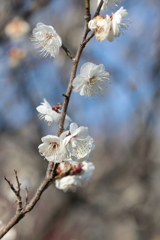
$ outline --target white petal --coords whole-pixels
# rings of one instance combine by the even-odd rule
[[[73,134],[74,132],[78,127],[78,125],[77,124],[73,122],[73,123],[70,124],[70,133]]]
[[[82,74],[87,75],[89,74],[91,69],[96,65],[90,62],[86,62],[88,63],[83,64],[80,70],[81,75]]]
[[[60,142],[59,137],[52,135],[48,135],[46,136],[41,138],[41,141],[44,142],[54,142],[59,143]]]
[[[38,106],[36,109],[37,111],[43,114],[46,114],[47,110],[44,106]]]
[[[50,104],[49,104],[45,98],[43,99],[44,101],[45,102],[41,104],[44,104],[45,107],[49,109],[51,109],[52,108]]]
[[[83,167],[82,168],[84,171],[81,177],[82,177],[82,181],[89,181],[92,177],[93,172],[95,169],[95,168],[94,164],[90,162],[91,163],[83,162],[82,161]]]
[[[83,138],[83,139],[87,137],[89,135],[88,131],[88,127],[79,127],[80,131],[78,135],[78,138]]]
[[[63,139],[69,134],[69,130],[68,130],[64,132],[60,135],[60,138]]]
[[[45,121],[50,122],[54,121],[53,120],[51,116],[47,115],[44,117]]]

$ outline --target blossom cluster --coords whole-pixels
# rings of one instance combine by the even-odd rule
[[[50,162],[59,163],[58,171],[56,177],[57,178],[55,182],[57,188],[61,189],[66,192],[68,190],[73,190],[75,191],[77,187],[82,185],[83,182],[90,180],[94,169],[94,165],[90,161],[91,153],[94,148],[94,143],[93,138],[89,135],[88,128],[81,126],[79,128],[77,124],[72,122],[69,127],[69,130],[63,132],[59,137],[54,135],[48,135],[41,138],[42,142],[38,147],[40,155]],[[44,99],[41,105],[36,108],[39,113],[40,119],[44,119],[46,121],[50,124],[53,122],[59,124],[61,116],[60,104],[58,104],[53,107]],[[69,116],[66,115],[64,123],[64,128],[67,128],[70,122],[72,121]],[[68,167],[71,167],[69,172]]]
[[[70,117],[66,114],[64,121],[64,125],[63,127],[65,131],[59,136],[53,135],[48,135],[41,138],[42,142],[38,147],[40,155],[50,162],[54,162],[58,166],[56,169],[55,184],[57,188],[61,189],[65,192],[69,190],[75,191],[77,187],[82,185],[82,183],[91,179],[95,167],[91,161],[91,153],[95,147],[94,144],[93,138],[89,135],[88,128],[83,126],[78,127],[78,125],[72,121]],[[106,84],[110,77],[110,74],[105,69],[104,65],[102,64],[97,65],[88,61],[82,65],[80,69],[80,74],[74,77],[72,83],[73,91],[78,92],[82,96],[92,97],[103,93]],[[122,7],[117,11],[109,15],[104,16],[102,15],[98,15],[89,21],[88,28],[93,31],[97,40],[101,42],[107,39],[107,40],[111,42],[116,38],[120,36],[128,26],[129,18],[128,20],[129,15],[126,9]],[[39,22],[33,30],[32,39],[35,48],[40,48],[41,54],[45,57],[49,56],[55,57],[59,54],[59,50],[62,46],[62,42],[61,38],[52,26],[48,26]],[[45,120],[50,125],[54,122],[55,124],[59,124],[62,116],[61,111],[61,104],[59,103],[53,107],[45,100],[36,108],[39,113],[39,118]],[[109,8],[113,9],[118,6],[119,0],[103,0],[102,11],[108,10]],[[97,4],[98,6],[102,0],[97,0]],[[69,130],[65,129],[69,126]]]

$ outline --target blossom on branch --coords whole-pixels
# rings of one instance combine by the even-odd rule
[[[36,108],[39,113],[39,118],[42,119],[43,119],[48,122],[48,125],[51,125],[52,121],[53,122],[57,124],[59,124],[60,119],[62,115],[61,114],[61,106],[62,105],[58,104],[52,107],[51,106],[46,100],[47,99],[42,99],[45,101],[41,103],[41,105]],[[64,128],[65,130],[68,126],[70,121],[71,122],[72,121],[68,115],[66,115],[65,118],[64,124]]]
[[[93,138],[90,137],[88,132],[88,128],[86,127],[77,127],[79,126],[75,123],[72,123],[71,122],[69,131],[65,131],[65,132],[61,134],[60,138],[63,139],[64,145],[66,149],[67,155],[67,160],[71,162],[72,164],[84,161],[88,161],[90,157],[90,154],[91,152],[94,148]]]
[[[129,17],[127,10],[122,7],[119,10],[114,13],[113,12],[110,16],[108,15],[105,17],[101,15],[96,16],[96,17],[89,21],[88,25],[89,29],[90,29],[95,32],[95,36],[97,40],[101,42],[105,40],[106,39],[111,42],[116,38],[120,36],[120,34],[123,34],[124,30],[126,30],[128,26],[127,23],[129,23],[129,19],[126,17]],[[123,19],[124,18],[126,19]]]
[[[38,146],[39,151],[40,155],[45,157],[48,161],[52,161],[56,163],[59,163],[65,160],[66,156],[66,151],[64,147],[63,140],[62,141],[59,137],[52,135],[47,135],[41,139],[43,143]]]
[[[83,64],[80,70],[80,74],[75,77],[77,78],[74,79],[72,84],[74,88],[73,91],[75,92],[79,92],[81,96],[82,95],[86,95],[90,97],[91,96],[97,95],[103,91],[104,89],[104,85],[105,85],[107,80],[109,80],[110,73],[109,75],[109,73],[105,71],[105,68],[103,64],[97,65],[90,62],[86,62],[88,63]]]
[[[85,162],[82,162],[82,164],[75,165],[74,167],[75,169],[74,174],[73,176],[71,171],[71,175],[69,175],[59,179],[56,179],[55,184],[55,186],[59,189],[63,190],[64,192],[71,191],[76,191],[77,187],[81,187],[84,182],[89,181],[92,177],[93,172],[95,168],[94,164],[90,162],[89,163]]]
[[[129,15],[127,11],[127,10],[122,7],[119,10],[114,13],[113,12],[110,16],[111,20],[111,25],[109,34],[107,39],[111,42],[115,39],[114,38],[121,36],[119,35],[122,34],[123,34],[124,30],[126,30],[128,26],[127,23],[128,22],[129,24],[129,19],[126,17],[129,17]],[[123,19],[124,18],[126,19]]]
[[[108,36],[110,31],[110,27],[111,21],[110,17],[107,15],[106,14],[106,19],[104,16],[100,15],[99,15],[97,16],[93,19],[94,20],[89,21],[88,25],[89,29],[92,29],[90,30],[95,31],[95,36],[97,40],[101,42],[105,40]]]
[[[102,2],[104,2],[101,8],[101,10],[115,9],[113,8],[119,6],[117,4],[122,1],[118,0],[105,0]],[[97,5],[98,6],[101,1],[102,0],[98,0]]]
[[[50,54],[51,57],[56,57],[59,53],[59,49],[62,45],[62,42],[61,37],[60,37],[52,26],[48,26],[42,23],[39,23],[35,26],[37,27],[33,29],[31,41],[36,42],[33,44],[35,48],[41,48],[40,53],[45,57],[46,57]]]

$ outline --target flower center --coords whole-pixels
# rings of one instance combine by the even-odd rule
[[[48,34],[47,32],[46,37],[47,40],[53,39],[53,35],[52,34]]]
[[[110,16],[110,19],[113,20],[115,14],[113,12]]]
[[[60,145],[56,142],[53,142],[49,143],[50,144],[46,147],[45,152],[45,156],[47,156],[47,157],[52,155],[54,151],[55,152],[58,150],[59,146]]]
[[[92,85],[93,86],[97,81],[95,77],[93,75],[93,77],[89,79],[89,85]]]
[[[62,113],[58,110],[60,109],[60,105],[56,105],[52,107],[52,110],[57,112],[58,113]]]
[[[56,143],[56,142],[53,142],[49,143],[50,147],[49,145],[50,150],[55,150],[57,148],[59,144]]]

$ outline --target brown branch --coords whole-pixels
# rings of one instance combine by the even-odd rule
[[[15,193],[17,197],[17,211],[20,212],[21,212],[22,208],[22,199],[20,194],[21,188],[20,189],[21,183],[19,181],[18,177],[17,172],[18,171],[14,170],[17,183],[17,191]]]
[[[100,2],[94,15],[95,18],[98,14],[99,15],[101,8],[103,4],[103,0],[100,1],[102,2]]]
[[[92,38],[94,37],[95,33],[94,31],[83,43],[84,44],[88,43],[91,39]]]
[[[88,16],[89,20],[88,18],[88,22],[90,19],[90,15],[91,17],[90,12],[90,0],[86,0],[85,3],[86,12],[86,16]]]
[[[12,183],[11,185],[11,183],[5,176],[4,179],[6,180],[10,187],[12,191],[13,191],[17,198],[16,202],[17,204],[17,208],[16,212],[21,212],[22,208],[22,199],[20,193],[21,189],[20,187],[21,185],[18,178],[17,172],[18,171],[14,170],[15,176],[17,183],[17,191],[14,187]]]
[[[82,43],[86,38],[87,36],[90,31],[90,29],[88,27],[88,22],[89,22],[91,18],[90,9],[90,0],[86,0],[85,3],[85,11],[86,15],[84,16],[85,22],[84,35],[83,33]]]
[[[67,47],[64,46],[64,44],[62,44],[61,48],[65,51],[67,56],[72,60],[74,59],[74,58],[70,52],[67,48]]]
[[[26,193],[25,200],[24,209],[25,209],[28,203],[28,198],[29,192],[27,188],[25,188]]]
[[[63,45],[62,46],[67,55],[72,61],[72,69],[71,73],[70,78],[66,92],[66,93],[62,95],[65,97],[62,108],[62,113],[61,111],[62,116],[60,122],[58,126],[57,136],[60,136],[64,129],[63,130],[64,121],[68,107],[72,91],[72,83],[74,78],[75,78],[79,61],[79,60],[86,45],[89,41],[94,35],[94,33],[90,34],[92,35],[86,39],[87,35],[88,34],[90,30],[88,28],[88,22],[90,19],[90,1],[86,0],[86,6],[85,4],[86,9],[85,24],[83,33],[82,40],[77,51],[76,56],[74,59],[72,55],[71,55],[67,48]],[[21,209],[20,204],[18,209],[22,211],[17,211],[15,215],[9,222],[0,232],[0,238],[1,238],[15,225],[25,216],[25,214],[31,211],[39,200],[44,191],[48,188],[49,185],[53,182],[56,175],[56,168],[57,168],[59,164],[54,164],[53,162],[49,162],[45,177],[44,179],[36,191],[36,192],[28,204],[28,191],[26,188],[26,196],[25,203],[23,208]],[[5,178],[12,190],[16,194],[18,193],[20,196],[20,184],[17,176],[17,172],[15,171],[16,178],[18,187],[17,191],[10,182],[10,181]],[[98,15],[100,11],[101,7],[103,3],[103,0],[101,0],[101,1],[98,7],[94,16]]]
[[[1,238],[15,225],[25,216],[25,214],[31,211],[39,200],[42,194],[48,187],[53,181],[54,177],[53,173],[51,170],[50,177],[46,177],[48,176],[48,169],[47,169],[45,178],[40,185],[37,190],[35,194],[31,200],[30,202],[25,205],[24,206],[21,210],[22,211],[16,211],[16,213],[15,215],[9,222],[0,232],[0,238]],[[11,185],[10,181],[5,178],[5,179],[8,183],[12,190],[16,195],[16,191],[12,184]],[[27,192],[26,203],[28,200],[28,189]],[[50,168],[49,169],[50,171]]]

